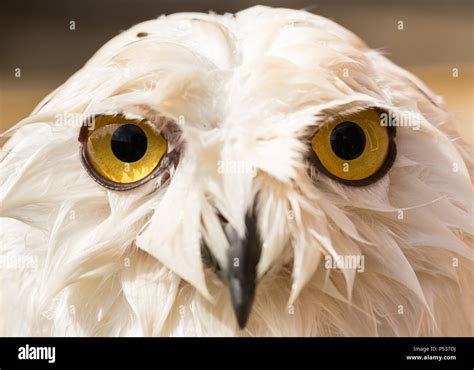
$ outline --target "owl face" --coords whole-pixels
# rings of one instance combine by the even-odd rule
[[[212,273],[227,290],[240,328],[246,325],[259,283],[291,268],[291,304],[317,272],[325,271],[324,286],[364,292],[362,273],[383,275],[408,289],[422,304],[427,303],[419,272],[457,274],[447,263],[431,263],[449,252],[469,258],[472,254],[460,235],[472,231],[469,222],[470,179],[459,149],[439,127],[450,118],[440,107],[440,101],[421,82],[364,45],[357,37],[329,20],[301,11],[255,7],[234,15],[178,14],[139,24],[107,43],[90,61],[20,125],[10,144],[17,158],[3,160],[9,172],[16,164],[27,168],[30,155],[36,165],[5,181],[7,190],[18,185],[17,193],[5,196],[13,216],[25,211],[38,217],[30,223],[48,235],[45,275],[55,270],[46,286],[51,297],[73,281],[92,276],[112,276],[119,268],[116,263],[134,248],[144,251],[212,300],[206,281]],[[359,270],[337,263],[328,268],[327,262],[350,256],[362,257],[365,263]],[[42,203],[41,211],[30,206]]]

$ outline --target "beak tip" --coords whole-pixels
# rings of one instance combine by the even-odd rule
[[[248,319],[250,315],[250,306],[247,307],[243,306],[234,306],[234,309],[236,318],[238,325],[241,330],[245,329]]]
[[[250,286],[246,285],[242,285],[242,282],[237,279],[231,279],[230,287],[231,293],[231,298],[234,311],[239,327],[241,330],[245,328],[249,317],[254,298],[255,291],[255,287],[253,284]]]
[[[236,317],[239,328],[242,330],[244,329],[248,321],[248,319],[250,315],[250,309],[251,305],[247,305],[249,306],[234,306],[235,315]]]
[[[248,319],[248,317],[237,317],[238,325],[240,329],[240,330],[244,330]]]

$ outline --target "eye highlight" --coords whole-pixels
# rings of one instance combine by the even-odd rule
[[[99,115],[94,117],[92,129],[86,126],[81,127],[79,139],[82,145],[82,161],[87,170],[101,185],[114,190],[129,190],[149,180],[162,159],[166,155],[168,148],[168,142],[158,129],[150,122],[144,119],[129,118],[122,115]]]
[[[381,178],[391,167],[396,155],[396,146],[394,141],[395,131],[394,127],[386,127],[381,124],[380,110],[373,108],[339,117],[324,124],[316,133],[312,139],[311,144],[312,151],[311,159],[318,169],[330,177],[348,185],[359,186],[371,184]]]

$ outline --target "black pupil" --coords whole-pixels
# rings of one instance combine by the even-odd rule
[[[366,138],[363,130],[356,123],[347,121],[339,124],[331,131],[330,141],[333,152],[340,158],[346,160],[351,160],[360,156],[364,151],[366,143]]]
[[[119,160],[130,163],[137,161],[145,155],[147,147],[147,138],[145,132],[138,126],[131,124],[125,124],[117,128],[113,134],[111,140],[111,147],[114,154]]]

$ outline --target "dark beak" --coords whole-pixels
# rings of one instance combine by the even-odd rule
[[[254,207],[246,216],[245,222],[246,226],[246,234],[243,238],[238,235],[236,230],[227,222],[223,222],[223,230],[229,242],[230,246],[227,257],[228,261],[228,270],[224,274],[223,278],[225,279],[230,290],[231,299],[239,327],[243,329],[247,322],[255,296],[257,280],[257,267],[261,253],[261,242],[257,227],[256,212]]]

